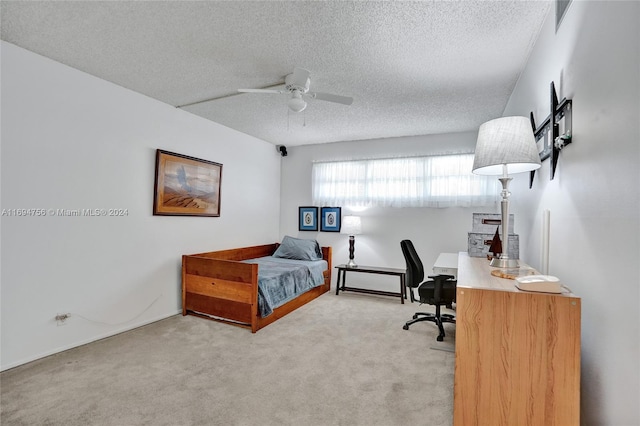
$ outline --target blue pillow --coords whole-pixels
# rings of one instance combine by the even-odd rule
[[[322,252],[316,240],[312,240],[295,238],[289,236],[285,236],[280,245],[273,255],[273,257],[290,259],[305,260],[318,260],[322,259]]]

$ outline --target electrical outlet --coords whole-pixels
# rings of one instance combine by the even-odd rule
[[[64,325],[66,321],[70,316],[69,312],[64,314],[58,314],[55,316],[55,320],[56,320],[58,326],[63,325]]]

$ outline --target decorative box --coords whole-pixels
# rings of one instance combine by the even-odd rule
[[[478,213],[473,213],[472,232],[477,233],[484,233],[482,234],[490,233],[494,235],[497,228],[502,235],[501,222],[502,224],[502,214]],[[514,234],[514,214],[509,214],[508,234]]]
[[[489,249],[495,234],[495,226],[491,233],[480,233],[472,232],[468,233],[468,252],[470,257],[485,257],[489,254]],[[516,234],[510,234],[509,237],[508,254],[511,259],[519,259],[519,236]],[[504,249],[504,240],[502,243]]]

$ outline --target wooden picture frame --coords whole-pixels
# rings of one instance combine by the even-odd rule
[[[318,207],[310,206],[300,206],[299,209],[299,231],[318,231]]]
[[[153,215],[195,216],[220,217],[220,212],[222,164],[158,149],[156,155]]]
[[[341,228],[341,207],[321,207],[320,230],[324,232],[340,232]]]

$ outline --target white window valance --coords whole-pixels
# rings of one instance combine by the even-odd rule
[[[365,206],[400,207],[447,207],[458,206],[465,207],[490,205],[497,201],[499,192],[498,181],[495,177],[472,175],[473,154],[461,154],[400,158],[339,161],[314,163],[312,169],[312,191],[314,204],[321,205],[360,207]]]

